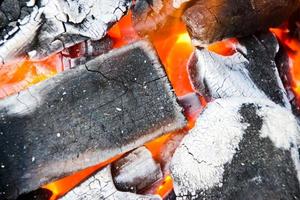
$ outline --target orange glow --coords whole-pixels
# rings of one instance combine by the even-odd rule
[[[290,61],[290,72],[289,76],[291,77],[291,81],[290,79],[292,89],[296,96],[296,99],[299,106],[300,104],[300,43],[299,39],[293,38],[289,35],[289,31],[287,28],[283,27],[283,28],[270,29],[277,37],[285,48],[288,54]]]
[[[238,40],[235,38],[232,38],[217,42],[216,42],[208,46],[208,50],[209,50],[216,53],[224,56],[228,56],[233,55],[236,51],[236,45],[238,44]]]
[[[54,76],[58,72],[62,71],[63,69],[60,55],[56,54],[42,61],[31,61],[27,59],[24,59],[18,63],[13,63],[0,66],[0,98],[3,98],[7,96],[18,92],[30,86],[48,78]]]
[[[194,92],[190,81],[188,76],[187,65],[190,58],[195,48],[192,45],[191,40],[188,34],[185,25],[180,20],[176,25],[176,31],[172,32],[167,37],[163,32],[166,30],[161,30],[161,32],[158,32],[157,35],[151,36],[151,40],[153,43],[163,64],[177,96],[182,96],[189,93]],[[170,27],[174,27],[172,24]]]
[[[118,48],[122,46],[130,43],[135,41],[140,38],[139,37],[135,31],[133,27],[131,17],[132,17],[132,13],[130,12],[125,16],[108,31],[108,35],[113,39],[114,43],[114,48]]]
[[[123,155],[119,155],[115,157],[99,164],[95,166],[87,168],[88,169],[83,170],[72,175],[66,177],[57,181],[44,186],[43,188],[50,190],[53,194],[50,200],[55,200],[61,196],[63,196],[65,194],[77,185],[81,183],[83,181],[88,177],[97,171],[116,160],[120,158]]]
[[[156,192],[156,193],[162,197],[165,197],[171,190],[172,192],[173,186],[173,181],[171,176],[169,175],[167,176],[166,176],[164,181],[163,182],[158,188]]]

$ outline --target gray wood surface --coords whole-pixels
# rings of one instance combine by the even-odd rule
[[[100,56],[84,65],[64,72],[50,79],[31,87],[23,92],[0,101],[0,198],[15,198],[18,194],[34,190],[40,186],[77,171],[96,164],[114,156],[142,145],[146,142],[168,132],[185,127],[186,121],[178,104],[167,77],[152,47],[144,40]]]

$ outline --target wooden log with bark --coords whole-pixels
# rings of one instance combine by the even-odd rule
[[[125,152],[142,145],[146,142],[168,132],[180,129],[187,124],[181,108],[177,103],[176,99],[164,70],[160,63],[155,51],[147,41],[140,41],[102,55],[84,65],[66,71],[52,78],[31,87],[15,95],[0,101],[0,152],[1,156],[0,165],[0,199],[7,198],[15,198],[20,194],[34,190],[43,185],[74,172],[99,163],[119,154]]]
[[[200,46],[204,46],[213,42],[221,40],[225,38],[234,37],[242,37],[250,35],[260,31],[264,31],[271,27],[277,26],[287,20],[299,6],[299,0],[237,0],[195,0],[192,4],[184,13],[183,19],[187,26],[190,34],[195,45]]]

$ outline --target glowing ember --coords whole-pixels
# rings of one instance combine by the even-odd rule
[[[67,177],[57,181],[44,186],[43,188],[50,190],[53,194],[50,200],[54,200],[64,195],[65,194],[77,185],[81,183],[86,177],[88,177],[105,166],[120,158],[123,155],[120,155],[115,157],[97,165],[86,169]]]
[[[46,79],[55,75],[55,74],[64,70],[62,63],[60,54],[56,54],[42,61],[32,61],[25,59],[17,63],[13,63],[4,65],[0,67],[0,98],[3,98],[7,96],[18,92],[30,86]]]
[[[271,29],[271,30],[277,37],[280,41],[284,47],[288,55],[290,60],[289,59],[290,68],[289,66],[290,72],[289,76],[291,80],[290,79],[292,89],[296,96],[296,100],[299,107],[300,103],[300,43],[299,39],[291,37],[290,35],[290,31],[287,29],[287,25],[285,25],[285,26],[281,28]]]

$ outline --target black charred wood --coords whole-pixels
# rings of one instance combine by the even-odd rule
[[[203,46],[222,39],[232,37],[242,37],[250,35],[260,31],[264,31],[271,27],[280,25],[283,21],[288,19],[291,14],[299,7],[299,0],[265,0],[267,1],[256,0],[196,0],[192,6],[185,11],[183,18],[188,28],[188,30],[193,40],[195,45]]]
[[[117,155],[142,145],[146,142],[168,132],[180,129],[185,126],[186,121],[181,108],[177,103],[176,99],[164,70],[159,61],[155,52],[149,43],[145,41],[140,41],[133,44],[100,56],[86,64],[64,72],[15,95],[0,101],[0,198],[14,198],[20,194],[34,190],[43,185],[74,172],[96,164]]]

